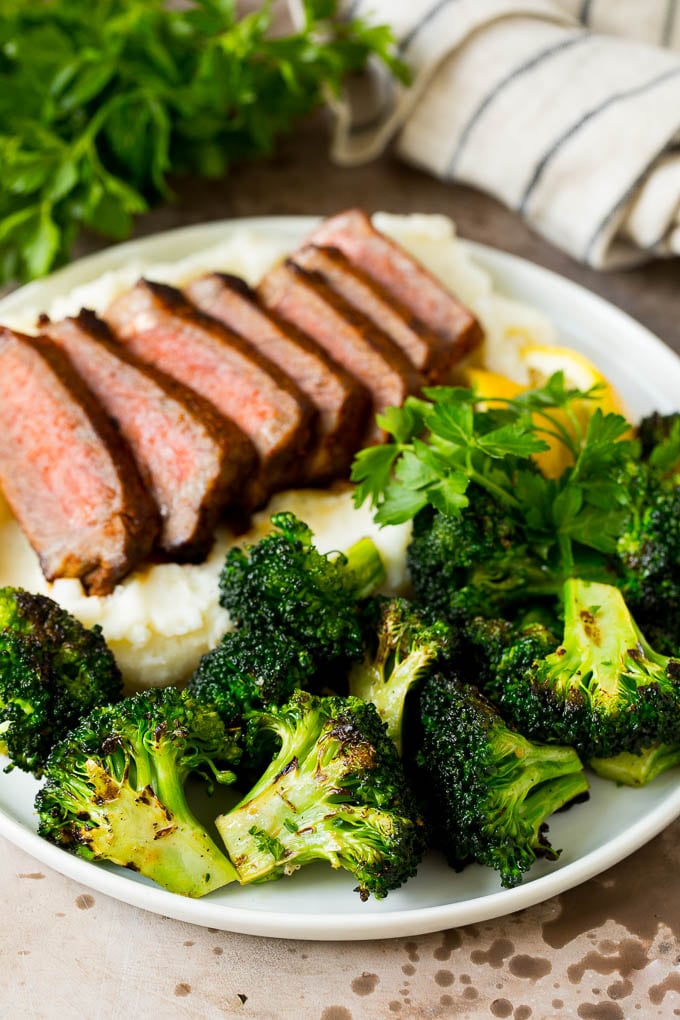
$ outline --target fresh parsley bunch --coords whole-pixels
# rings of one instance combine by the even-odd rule
[[[373,54],[403,77],[405,70],[393,57],[390,30],[358,20],[335,21],[336,0],[304,0],[304,25],[290,36],[270,35],[271,5],[238,19],[233,0],[198,0],[170,9],[164,0],[1,0],[0,33],[0,281],[38,277],[66,258],[79,228],[86,226],[116,240],[128,235],[134,216],[144,211],[151,200],[169,196],[168,174],[189,172],[208,177],[221,176],[233,161],[271,152],[277,138],[333,92],[337,92],[345,76],[362,68]]]
[[[636,443],[625,436],[631,427],[624,417],[595,409],[583,428],[574,404],[597,399],[598,386],[586,391],[566,387],[563,373],[557,372],[542,387],[524,392],[513,399],[485,398],[470,388],[438,387],[424,390],[425,399],[409,398],[402,408],[390,408],[378,419],[393,441],[360,451],[353,466],[352,478],[357,484],[354,500],[358,506],[368,499],[377,509],[375,520],[382,525],[407,522],[428,504],[446,515],[458,515],[468,505],[467,488],[473,482],[489,492],[533,538],[535,544],[556,545],[567,574],[573,559],[573,542],[605,554],[614,552],[621,523],[631,502],[624,465],[635,455]],[[567,446],[573,462],[557,480],[545,477],[530,459],[548,448],[547,436]]]

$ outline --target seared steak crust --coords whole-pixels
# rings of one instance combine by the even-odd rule
[[[319,274],[309,273],[288,260],[270,271],[261,282],[258,293],[267,306],[311,336],[337,361],[350,372],[369,390],[372,400],[372,417],[363,441],[367,443],[384,441],[385,435],[375,421],[375,415],[394,405],[401,405],[408,395],[419,391],[422,381],[401,350],[373,322],[333,291]]]
[[[474,315],[462,304],[416,260],[394,241],[374,228],[368,215],[360,209],[354,209],[341,213],[326,220],[315,230],[309,240],[312,245],[337,247],[353,263],[376,281],[391,295],[407,307],[428,327],[454,346],[458,361],[482,339],[481,327]]]
[[[114,339],[107,325],[92,312],[83,309],[78,317],[54,323],[47,319],[41,320],[41,328],[66,353],[128,444],[144,481],[160,512],[161,526],[158,545],[175,559],[194,560],[202,558],[208,552],[219,511],[236,497],[244,478],[251,473],[256,463],[256,455],[252,444],[236,425],[217,413],[212,405],[168,376],[144,364]]]
[[[367,274],[354,264],[337,248],[306,245],[292,256],[294,262],[306,270],[320,273],[328,285],[347,301],[373,321],[403,352],[415,368],[422,374],[429,384],[443,384],[449,381],[452,366],[459,358],[456,347],[426,326],[404,305]]]
[[[117,298],[107,311],[106,318],[120,340],[136,356],[194,390],[212,404],[219,413],[234,421],[251,440],[259,456],[259,468],[243,488],[242,503],[251,507],[262,504],[270,493],[286,485],[295,472],[297,461],[306,454],[311,439],[314,411],[306,397],[290,378],[245,340],[222,324],[198,311],[177,289],[141,279],[134,288]]]
[[[66,356],[45,337],[27,337],[0,326],[0,482],[10,506],[39,557],[47,580],[63,577],[79,578],[88,594],[107,595],[117,582],[149,553],[158,530],[158,513],[140,478],[127,447]]]
[[[317,410],[316,436],[308,456],[300,463],[300,482],[318,482],[346,475],[363,434],[370,403],[368,392],[315,341],[258,304],[256,293],[240,278],[224,274],[214,273],[195,279],[186,288],[188,296],[201,310],[217,319],[252,343],[259,351],[292,377]]]

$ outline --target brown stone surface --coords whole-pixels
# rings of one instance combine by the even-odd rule
[[[680,1015],[680,821],[647,846],[605,874],[542,905],[500,920],[427,936],[367,943],[311,943],[252,938],[201,928],[139,911],[63,878],[0,838],[0,880],[4,892],[0,929],[0,1013],[13,1018],[83,1017],[89,1020],[154,1015],[187,1018],[240,1017],[256,1020],[416,1020],[453,1017],[478,1018],[616,1020]],[[351,172],[333,167],[326,158],[322,134],[315,125],[288,144],[272,163],[235,171],[227,183],[177,185],[178,205],[145,216],[138,233],[148,233],[182,224],[230,216],[329,213],[353,204],[396,211],[439,211],[455,217],[462,235],[514,252],[579,281],[631,313],[680,351],[680,264],[677,260],[604,276],[585,269],[541,241],[523,223],[495,203],[467,189],[446,186],[388,159]],[[81,246],[81,252],[98,246],[92,242]]]

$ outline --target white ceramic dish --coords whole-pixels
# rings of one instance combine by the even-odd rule
[[[621,789],[593,778],[590,802],[555,817],[549,826],[552,844],[564,850],[557,864],[538,863],[520,888],[502,891],[495,874],[474,866],[458,876],[433,855],[424,862],[417,877],[382,902],[360,903],[350,876],[319,865],[301,871],[290,879],[257,887],[224,889],[198,902],[170,894],[129,871],[82,861],[38,838],[32,805],[37,782],[19,770],[0,777],[0,833],[45,864],[91,888],[147,910],[197,924],[249,934],[306,939],[353,940],[414,935],[493,918],[533,905],[591,878],[639,848],[680,814],[680,773],[676,770],[657,779],[650,787],[640,790]],[[477,245],[469,245],[476,260],[491,273],[501,291],[539,307],[558,324],[563,342],[588,355],[618,387],[633,415],[677,409],[680,386],[680,360],[653,335],[620,311],[574,284],[521,259]],[[24,307],[44,308],[76,286],[139,259],[149,262],[172,261],[213,245],[244,226],[288,242],[291,248],[309,231],[314,222],[306,218],[267,218],[193,227],[122,245],[78,262],[0,301],[0,320],[19,314]]]

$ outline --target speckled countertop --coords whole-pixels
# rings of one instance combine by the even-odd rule
[[[13,1020],[72,1017],[87,1020],[129,1017],[197,1018],[239,1017],[245,1020],[420,1020],[451,1017],[478,1018],[617,1020],[680,1016],[680,821],[621,864],[584,885],[536,907],[499,920],[426,936],[362,943],[302,942],[256,938],[197,927],[140,911],[62,878],[0,837],[0,883],[3,891],[0,927],[0,1016]],[[531,234],[519,220],[490,200],[464,189],[446,186],[389,159],[349,172],[334,167],[326,160],[323,133],[314,124],[288,144],[274,163],[237,171],[229,184],[180,185],[178,206],[149,214],[140,226],[140,234],[228,216],[327,213],[354,204],[400,212],[435,211],[453,215],[462,235],[514,252],[571,277],[624,308],[680,351],[680,265],[678,261],[602,276],[579,266]]]

